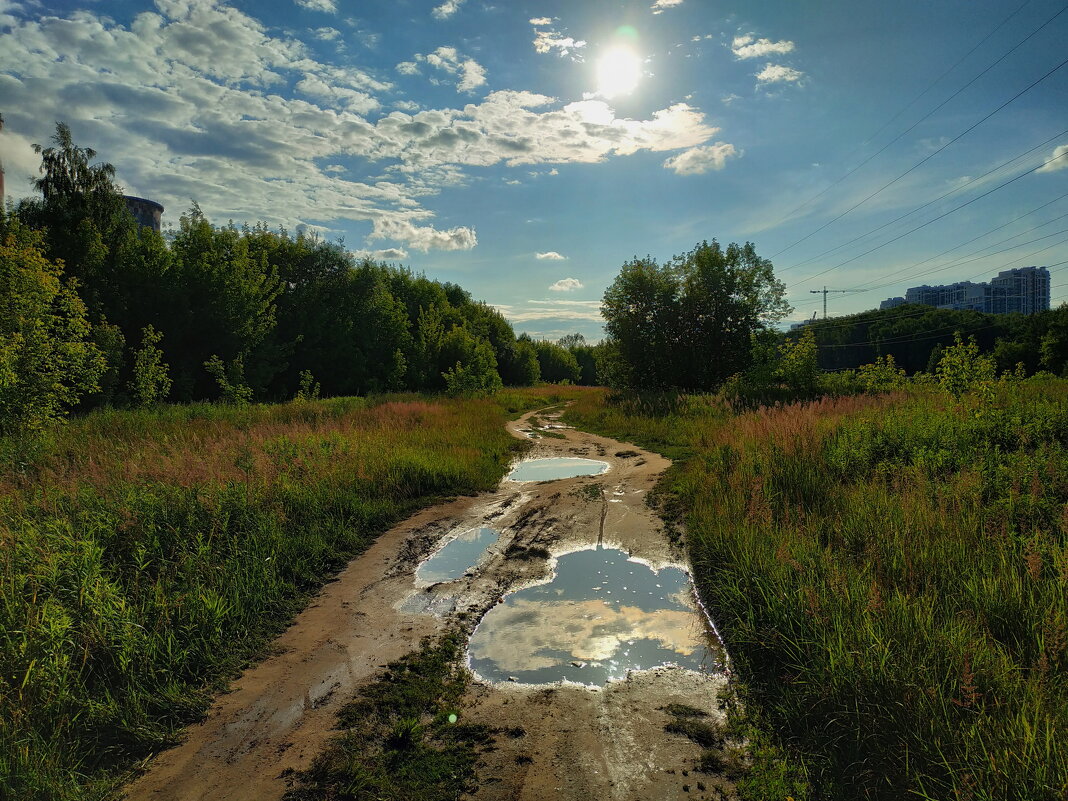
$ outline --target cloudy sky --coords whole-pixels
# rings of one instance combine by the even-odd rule
[[[705,239],[752,241],[788,284],[799,320],[821,303],[813,288],[868,290],[830,296],[831,314],[864,310],[911,285],[985,278],[1006,267],[1068,262],[1068,39],[1068,14],[1057,0],[820,0],[616,0],[0,0],[0,110],[7,123],[0,140],[10,198],[27,194],[37,165],[30,143],[47,141],[58,119],[114,166],[126,191],[161,201],[172,225],[194,199],[214,222],[264,220],[294,231],[304,225],[355,250],[457,283],[504,311],[518,329],[554,338],[574,330],[599,338],[599,300],[624,261],[636,255],[667,259]],[[1054,298],[1068,298],[1064,266],[1053,267]]]

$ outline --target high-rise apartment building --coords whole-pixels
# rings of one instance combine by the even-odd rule
[[[889,309],[906,303],[927,305],[945,309],[970,310],[996,314],[1015,312],[1029,314],[1050,309],[1050,274],[1048,268],[1033,266],[1002,271],[988,283],[959,282],[947,285],[925,285],[907,289],[904,297],[889,298],[880,304],[880,309]]]

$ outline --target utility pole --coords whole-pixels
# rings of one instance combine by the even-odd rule
[[[827,319],[827,295],[834,292],[843,293],[865,291],[857,289],[828,289],[825,285],[822,290],[810,290],[811,294],[823,294],[823,319]]]

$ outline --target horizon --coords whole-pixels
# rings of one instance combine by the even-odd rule
[[[625,261],[646,253],[663,262],[705,240],[753,242],[759,255],[771,259],[795,309],[783,326],[807,319],[823,305],[812,289],[863,289],[829,298],[828,317],[865,312],[912,286],[982,280],[1017,266],[1048,266],[1052,274],[1051,307],[1068,296],[1058,268],[1068,260],[1068,74],[1058,46],[1068,31],[1068,14],[1048,1],[884,5],[833,2],[819,16],[782,1],[710,8],[696,0],[654,0],[575,6],[560,2],[499,6],[477,0],[356,5],[345,0],[173,0],[96,2],[61,0],[46,15],[35,2],[0,0],[0,95],[8,198],[27,197],[39,161],[30,144],[48,142],[57,120],[69,123],[76,142],[114,165],[125,192],[163,203],[169,226],[196,200],[214,224],[259,222],[342,240],[351,251],[456,283],[504,313],[518,331],[553,340],[576,331],[592,342],[601,338],[600,298]]]

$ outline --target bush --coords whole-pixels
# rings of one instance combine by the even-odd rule
[[[0,416],[0,433],[38,430],[48,421],[61,417],[85,395],[99,389],[99,381],[107,366],[103,353],[91,340],[91,330],[85,306],[72,285],[63,283],[61,266],[48,261],[42,254],[40,237],[15,224],[0,245]]]

